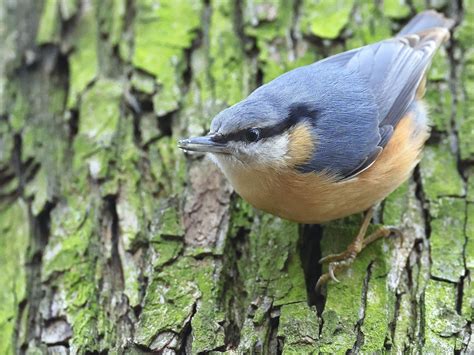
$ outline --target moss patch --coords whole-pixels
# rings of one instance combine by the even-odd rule
[[[0,294],[0,353],[5,354],[14,354],[13,342],[16,320],[18,316],[19,303],[24,300],[25,296],[26,282],[25,268],[26,264],[26,255],[29,239],[28,216],[26,206],[20,201],[6,208],[4,206],[0,212],[0,264],[2,270],[0,274],[0,283],[2,287]]]
[[[426,327],[424,351],[438,353],[450,353],[454,349],[456,340],[456,334],[463,328],[467,321],[456,313],[455,308],[455,301],[456,297],[454,285],[447,283],[430,280],[425,291],[425,297],[426,317],[425,321]]]
[[[322,1],[318,2],[304,1],[302,13],[304,14],[301,23],[301,28],[304,33],[312,33],[312,34],[322,38],[332,39],[337,38],[342,30],[349,21],[349,17],[354,3],[354,1]]]
[[[98,32],[95,6],[92,2],[89,6],[85,6],[74,32],[74,50],[69,57],[69,88],[68,107],[76,106],[78,97],[86,87],[96,76],[98,72],[98,44],[97,40],[98,36]]]
[[[181,94],[180,84],[185,65],[184,49],[189,48],[200,25],[201,15],[201,3],[197,1],[191,2],[183,0],[168,0],[159,2],[154,0],[139,0],[136,5],[135,30],[135,39],[134,52],[132,58],[133,65],[155,75],[160,88],[154,99],[155,109],[158,115],[177,109]]]
[[[420,164],[421,168],[421,175],[425,194],[428,199],[433,201],[442,196],[461,196],[465,193],[462,179],[457,170],[457,165],[455,156],[451,152],[450,147],[448,142],[445,140],[438,145],[425,147],[423,158]]]

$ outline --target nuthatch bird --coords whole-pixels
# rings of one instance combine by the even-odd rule
[[[430,131],[426,108],[422,100],[425,90],[427,70],[437,49],[448,38],[453,22],[434,11],[425,11],[412,19],[396,37],[332,56],[318,62],[289,71],[257,89],[242,101],[222,111],[212,120],[210,133],[205,136],[180,140],[179,147],[186,151],[206,152],[220,168],[238,193],[254,207],[291,221],[309,224],[322,223],[367,210],[360,232],[344,253],[324,257],[321,262],[329,262],[329,272],[320,278],[317,287],[331,278],[337,281],[334,272],[350,264],[361,250],[372,241],[390,234],[390,228],[383,228],[366,237],[366,232],[372,216],[372,207],[381,201],[407,179],[420,159],[420,153]]]

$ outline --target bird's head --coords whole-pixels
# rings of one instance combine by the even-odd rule
[[[179,145],[183,150],[210,153],[211,158],[227,173],[233,169],[266,169],[270,168],[279,169],[299,166],[309,160],[314,150],[315,139],[309,118],[311,113],[303,107],[296,105],[284,105],[278,100],[272,100],[267,97],[264,101],[257,95],[253,95],[248,98],[218,114],[212,121],[210,133],[205,136],[180,140]]]

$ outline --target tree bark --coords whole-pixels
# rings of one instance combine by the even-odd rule
[[[212,0],[103,0],[0,0],[0,268],[0,353],[134,353],[160,351],[167,353],[359,353],[389,352],[474,353],[472,333],[474,246],[474,8],[473,0],[342,1]],[[413,15],[430,6],[457,20],[452,39],[434,60],[427,95],[434,127],[423,158],[412,178],[389,197],[376,212],[376,222],[400,227],[404,237],[378,241],[362,252],[351,268],[340,275],[340,283],[329,282],[323,295],[314,293],[314,284],[324,270],[318,263],[319,257],[345,249],[357,230],[362,216],[354,216],[322,226],[296,225],[255,210],[238,197],[216,167],[204,157],[186,156],[177,149],[177,138],[205,133],[214,114],[245,97],[252,89],[288,70],[345,50],[392,36]]]

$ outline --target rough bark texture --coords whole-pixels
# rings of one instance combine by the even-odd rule
[[[156,351],[196,353],[221,352],[249,353],[389,352],[473,353],[472,321],[474,297],[471,280],[474,266],[474,0],[411,0],[364,1],[190,0],[0,0],[0,354],[27,353],[144,352]],[[343,250],[357,231],[361,217],[355,216],[323,226],[300,226],[257,212],[236,196],[218,170],[207,159],[187,157],[175,147],[178,137],[205,133],[214,114],[244,97],[250,90],[286,71],[344,50],[389,37],[417,12],[433,6],[457,21],[452,41],[437,56],[430,74],[427,99],[431,106],[434,128],[423,159],[412,179],[390,196],[376,213],[379,222],[402,227],[404,238],[379,241],[363,252],[351,268],[340,276],[341,284],[330,283],[323,297],[312,290],[322,270],[317,261],[322,255]]]

